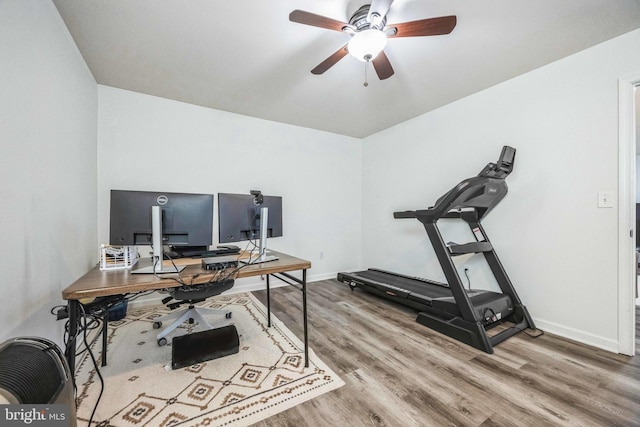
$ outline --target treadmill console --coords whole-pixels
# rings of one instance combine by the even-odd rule
[[[516,152],[515,148],[508,146],[504,146],[499,159],[497,163],[489,163],[484,168],[477,176],[486,177],[498,178],[505,179],[512,171]]]

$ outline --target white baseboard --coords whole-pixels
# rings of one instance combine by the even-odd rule
[[[534,318],[534,322],[537,328],[549,333],[578,342],[587,345],[592,346],[607,351],[615,353],[619,353],[619,341],[592,334],[579,330],[571,328],[551,322],[540,319]]]
[[[311,276],[308,278],[308,282],[314,282],[324,280],[332,279],[336,279],[338,273],[325,273],[327,274],[315,275]]]

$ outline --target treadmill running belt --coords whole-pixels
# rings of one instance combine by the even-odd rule
[[[351,275],[379,283],[379,288],[386,287],[386,288],[393,287],[404,291],[408,293],[421,296],[430,299],[446,297],[451,297],[452,293],[448,287],[424,280],[417,279],[373,269],[352,273]]]

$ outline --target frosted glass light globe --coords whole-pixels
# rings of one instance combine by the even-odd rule
[[[387,41],[386,35],[382,31],[375,29],[368,29],[357,33],[352,37],[348,44],[348,53],[363,62],[368,62],[372,60],[383,50],[386,45]]]

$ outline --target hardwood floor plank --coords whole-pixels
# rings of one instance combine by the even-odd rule
[[[310,348],[345,381],[345,386],[261,422],[257,426],[539,426],[640,426],[640,362],[637,357],[632,358],[603,351],[548,334],[535,338],[521,333],[500,344],[490,355],[445,336],[415,322],[417,312],[359,290],[352,291],[345,285],[333,279],[308,284],[309,330]],[[298,336],[302,336],[301,292],[293,287],[272,288],[272,312]],[[267,293],[257,291],[256,296],[264,302]]]

